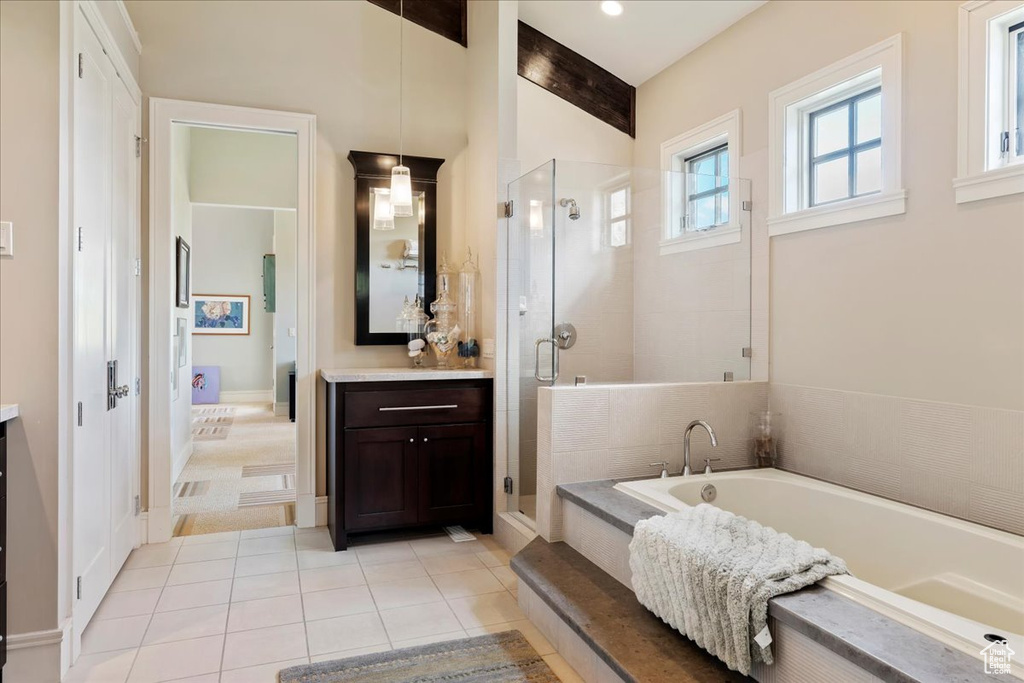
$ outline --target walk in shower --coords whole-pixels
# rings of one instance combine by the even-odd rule
[[[553,160],[509,183],[507,196],[514,210],[508,224],[507,315],[507,386],[508,510],[530,525],[536,514],[538,388],[578,384],[737,381],[750,379],[751,273],[750,182],[728,176],[728,152],[713,151],[685,163],[687,168],[701,173],[669,172],[587,163]]]

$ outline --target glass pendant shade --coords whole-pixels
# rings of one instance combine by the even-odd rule
[[[409,168],[402,165],[393,167],[391,185],[390,201],[393,217],[409,217],[413,215],[411,177]]]
[[[384,231],[395,229],[395,223],[390,200],[390,191],[378,188],[374,192],[373,229]]]

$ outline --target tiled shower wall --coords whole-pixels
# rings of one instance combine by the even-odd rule
[[[650,467],[650,463],[665,461],[673,475],[681,471],[683,462],[683,438],[685,427],[693,419],[706,419],[715,430],[720,445],[713,449],[704,430],[696,430],[691,440],[691,468],[702,470],[705,458],[721,458],[714,467],[725,468],[751,465],[750,412],[767,408],[768,388],[765,382],[717,382],[713,383],[617,385],[590,387],[557,387],[540,389],[538,395],[537,532],[549,541],[563,540],[561,502],[554,491],[557,484],[658,474],[658,469]]]
[[[779,467],[1014,533],[1024,535],[1024,412],[773,383],[770,387],[770,408],[782,415]]]

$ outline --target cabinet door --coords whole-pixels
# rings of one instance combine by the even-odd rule
[[[359,530],[412,524],[417,521],[417,471],[417,428],[384,428],[379,429],[349,430],[345,432],[344,472],[345,530]]]
[[[436,523],[468,521],[480,514],[489,484],[485,460],[488,456],[488,426],[481,424],[426,427],[418,428],[419,454],[419,521]]]

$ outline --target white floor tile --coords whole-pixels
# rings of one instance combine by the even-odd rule
[[[161,594],[161,588],[152,588],[143,590],[109,593],[101,603],[92,620],[99,620],[147,615],[153,612]]]
[[[432,577],[434,583],[446,599],[458,598],[506,591],[504,587],[498,579],[486,567],[476,570],[447,574],[443,574]]]
[[[184,678],[175,679],[170,683],[219,683],[219,672],[217,673],[212,673],[203,675],[191,676]]]
[[[150,619],[149,615],[97,621],[90,623],[83,633],[81,650],[83,654],[91,654],[139,647]]]
[[[445,555],[426,557],[422,558],[422,563],[429,574],[436,575],[466,571],[485,568],[484,563],[474,554],[457,554],[455,555]]]
[[[293,536],[271,536],[269,537],[243,539],[239,544],[238,553],[239,557],[287,552],[295,550],[295,542]]]
[[[376,611],[376,606],[368,588],[365,585],[345,588],[307,593],[302,596],[305,618],[307,622],[316,620]]]
[[[201,582],[175,586],[168,586],[164,588],[156,607],[156,612],[162,612],[228,603],[231,596],[232,581],[227,579],[217,581]]]
[[[172,586],[227,579],[233,576],[235,559],[222,559],[216,560],[175,565],[171,570],[167,582],[167,586]]]
[[[185,546],[227,541],[238,541],[240,538],[240,531],[227,531],[215,533],[185,536],[183,542]]]
[[[129,683],[157,683],[181,678],[219,672],[222,651],[224,646],[224,636],[220,635],[189,641],[183,641],[143,647],[139,650],[129,678]]]
[[[413,606],[381,611],[380,616],[383,621],[389,637],[393,643],[437,634],[458,632],[463,630],[462,626],[449,607],[444,603],[429,604]]]
[[[122,569],[111,586],[110,592],[119,592],[133,590],[140,590],[163,587],[172,569],[169,565],[149,568],[135,569]]]
[[[361,568],[357,565],[344,565],[335,567],[329,567],[300,571],[299,574],[302,592],[310,592],[355,586],[365,584],[365,579]]]
[[[221,542],[183,546],[178,553],[175,564],[181,564],[233,558],[237,555],[238,543],[234,541]]]
[[[364,574],[367,581],[371,585],[408,579],[427,577],[427,573],[421,562],[417,560],[372,565],[364,568]]]
[[[388,651],[392,649],[390,643],[383,643],[378,645],[354,649],[311,656],[310,659],[311,663],[316,663],[337,660]]]
[[[234,669],[306,657],[308,656],[305,633],[305,627],[302,623],[251,630],[228,634],[225,641],[223,663],[223,669]]]
[[[464,630],[454,631],[456,632],[436,634],[419,638],[414,638],[409,640],[397,641],[393,642],[393,649],[397,650],[440,642],[462,639],[468,637]]]
[[[429,578],[419,578],[379,584],[371,586],[371,590],[378,609],[383,610],[442,601],[443,597],[434,584]]]
[[[354,549],[360,563],[365,566],[414,560],[418,558],[407,541],[393,542],[354,547]]]
[[[228,610],[228,605],[215,605],[161,613],[154,615],[145,636],[143,645],[151,645],[202,638],[225,633]]]
[[[450,600],[448,604],[455,613],[465,628],[470,629],[499,623],[523,620],[525,617],[520,610],[514,597],[506,591],[501,593],[494,593]]]
[[[568,664],[562,657],[556,654],[543,656],[543,659],[551,669],[559,678],[562,683],[586,683]]]
[[[380,617],[375,613],[366,613],[310,622],[306,624],[310,654],[315,655],[348,649],[361,648],[382,644],[389,641]]]
[[[303,622],[303,606],[301,597],[297,595],[284,596],[232,603],[228,620],[228,632],[234,632]]]
[[[352,550],[336,552],[332,549],[322,550],[299,550],[297,554],[300,569],[312,569],[330,566],[337,566],[353,564],[357,564],[358,560],[355,554]]]
[[[325,528],[310,533],[296,534],[295,539],[295,545],[297,550],[334,550],[333,544],[330,538],[329,532]]]
[[[168,543],[141,546],[131,552],[125,564],[125,568],[132,569],[172,565],[181,545]]]
[[[518,578],[514,572],[507,566],[497,566],[490,569],[492,573],[502,584],[507,589],[511,591],[517,590],[518,586]]]
[[[271,527],[259,529],[243,530],[240,535],[240,539],[260,538],[272,536],[286,536],[293,535],[295,527],[289,526],[282,526],[278,527]]]
[[[235,577],[242,577],[293,571],[297,569],[296,553],[292,552],[285,552],[271,554],[240,557],[236,560]]]
[[[238,669],[221,671],[220,683],[278,683],[279,679],[278,674],[281,670],[309,663],[307,658],[302,658]]]
[[[446,536],[441,536],[410,541],[411,546],[420,558],[439,556],[443,555],[474,554],[488,550],[480,541],[473,541],[457,543]]]
[[[89,655],[85,654],[80,656],[73,667],[64,679],[64,683],[124,683],[135,660],[137,648],[126,649]]]
[[[487,567],[508,566],[510,559],[509,553],[501,549],[495,549],[477,553],[476,555]]]
[[[479,628],[466,630],[469,636],[474,636],[497,633],[512,630],[519,630],[540,656],[556,653],[555,648],[536,626],[526,619],[514,622],[497,624]]]
[[[260,575],[235,579],[231,598],[232,602],[237,602],[278,596],[298,594],[299,590],[298,571],[274,574]]]

